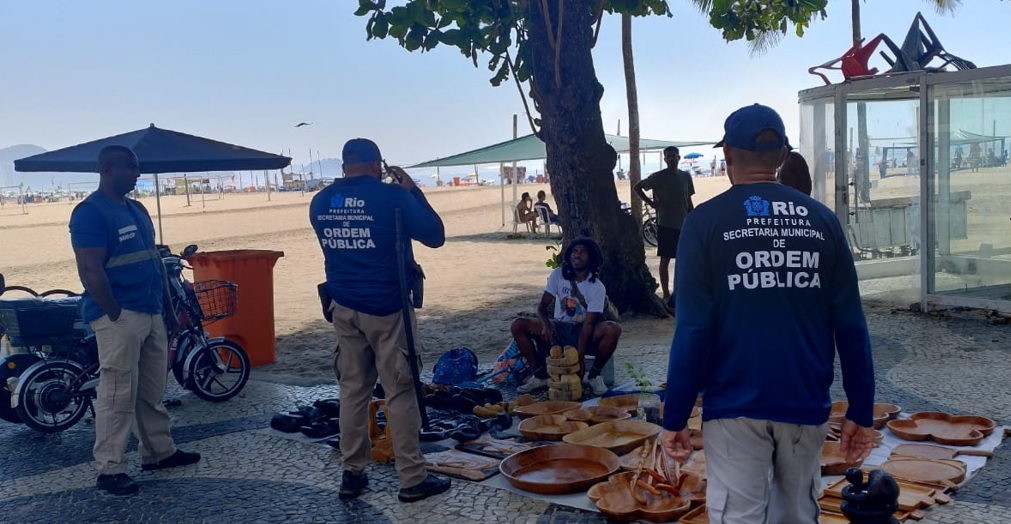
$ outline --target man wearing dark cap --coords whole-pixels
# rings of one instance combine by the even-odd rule
[[[874,382],[869,336],[861,304],[854,264],[840,223],[829,209],[817,201],[776,181],[776,171],[790,147],[781,118],[773,109],[756,104],[736,110],[725,122],[725,137],[717,146],[723,148],[733,187],[696,208],[684,222],[675,286],[678,313],[669,361],[662,444],[669,456],[684,460],[692,450],[686,422],[699,392],[703,395],[703,436],[707,462],[707,504],[711,522],[758,523],[817,523],[819,514],[820,460],[831,403],[829,390],[834,374],[834,358],[837,349],[849,407],[842,425],[841,450],[853,462],[870,454]]]
[[[345,143],[342,153],[344,176],[314,196],[310,206],[310,220],[324,253],[327,291],[331,299],[332,322],[337,335],[337,346],[333,365],[341,390],[340,423],[343,476],[339,495],[341,499],[354,499],[364,491],[368,483],[365,469],[372,457],[368,429],[369,404],[378,376],[385,390],[386,411],[400,482],[399,500],[413,502],[447,491],[451,481],[427,473],[419,442],[421,420],[408,353],[397,257],[397,215],[399,211],[409,290],[420,276],[414,261],[411,238],[433,249],[445,243],[445,226],[409,175],[399,167],[389,167],[394,183],[383,183],[383,161],[378,146],[369,139],[357,138]],[[415,341],[418,337],[412,310],[410,314]]]

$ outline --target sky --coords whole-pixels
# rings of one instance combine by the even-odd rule
[[[520,114],[520,136],[530,132],[515,84],[492,87],[484,56],[478,69],[455,49],[441,47],[427,53],[407,52],[393,40],[366,40],[366,19],[354,16],[357,0],[303,0],[296,2],[260,0],[176,0],[171,2],[20,0],[0,0],[0,147],[32,143],[51,150],[145,127],[149,124],[292,156],[296,167],[311,155],[338,158],[344,141],[361,135],[376,140],[390,164],[408,165],[511,139],[513,114]],[[686,0],[669,0],[675,16],[635,19],[633,33],[642,137],[682,141],[719,140],[726,115],[741,106],[760,101],[783,114],[789,136],[799,135],[798,91],[823,84],[806,69],[839,56],[851,45],[849,0],[830,0],[827,19],[814,21],[802,39],[789,33],[777,47],[753,57],[744,42],[727,43]],[[967,0],[954,15],[938,15],[923,0],[866,0],[862,5],[863,35],[872,36],[884,32],[900,43],[917,11],[921,10],[948,51],[983,66],[1011,64],[1011,1]],[[607,15],[594,54],[595,70],[606,91],[600,105],[606,133],[627,133],[627,111],[620,45],[620,18]],[[649,156],[644,170],[659,167],[659,154]],[[295,128],[300,121],[313,125]]]

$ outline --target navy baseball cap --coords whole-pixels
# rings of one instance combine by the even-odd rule
[[[725,134],[722,140],[713,147],[717,148],[726,145],[738,149],[750,151],[767,151],[785,147],[792,149],[787,138],[783,121],[776,111],[769,107],[757,103],[750,106],[743,107],[733,112],[726,120],[724,126]],[[756,143],[756,139],[765,130],[773,130],[778,136],[778,140]]]
[[[349,164],[370,163],[377,162],[382,160],[382,156],[378,147],[373,141],[363,138],[355,138],[346,142],[342,150],[342,160],[344,164]]]

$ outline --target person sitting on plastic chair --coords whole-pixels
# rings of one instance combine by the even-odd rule
[[[552,225],[561,230],[559,219],[551,207],[546,201],[546,195],[545,191],[541,190],[537,194],[537,202],[534,203],[533,208],[538,216],[540,223],[544,225],[545,236],[550,235]]]
[[[526,224],[529,231],[536,233],[537,231],[537,214],[533,209],[532,205],[533,203],[529,193],[525,191],[521,196],[521,200],[517,205],[515,210],[517,222]]]

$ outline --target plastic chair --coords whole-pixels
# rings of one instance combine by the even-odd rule
[[[533,208],[537,214],[541,225],[543,225],[545,238],[550,237],[551,226],[554,224],[560,233],[561,229],[560,225],[551,221],[547,207],[535,204]]]
[[[888,46],[897,58],[894,62],[884,55],[886,60],[892,67],[888,72],[902,72],[922,70],[941,70],[950,65],[960,70],[973,69],[977,68],[974,63],[951,54],[946,51],[938,38],[923,16],[918,11],[900,48],[892,42],[887,42]],[[944,61],[938,66],[930,68],[930,63],[937,57]]]
[[[855,78],[874,75],[878,73],[878,69],[869,67],[868,62],[878,46],[882,41],[889,40],[885,34],[879,34],[864,45],[864,40],[853,46],[841,57],[817,66],[809,68],[809,73],[821,77],[827,86],[832,83],[825,75],[816,71],[819,69],[840,70],[846,80]]]
[[[518,226],[521,224],[525,224],[528,232],[534,232],[535,221],[521,221],[519,216],[519,212],[517,208],[513,207],[513,233],[518,233]]]

